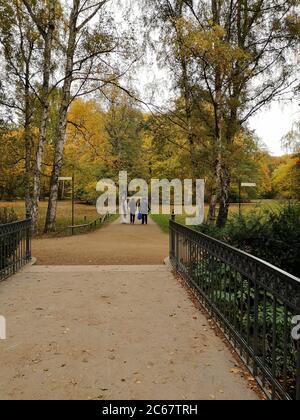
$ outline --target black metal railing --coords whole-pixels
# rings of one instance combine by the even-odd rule
[[[194,290],[202,303],[218,324],[244,360],[256,379],[271,399],[277,399],[300,400],[300,341],[292,333],[294,328],[295,316],[300,316],[300,280],[293,276],[263,261],[212,238],[170,220],[170,259],[174,269],[186,279],[188,283]]]
[[[14,274],[27,263],[31,260],[31,219],[22,221],[1,225],[0,226],[0,281],[5,279]]]

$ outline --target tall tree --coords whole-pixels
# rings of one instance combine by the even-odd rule
[[[281,97],[288,91],[296,80],[293,76],[294,69],[289,55],[297,44],[297,33],[291,30],[297,13],[294,1],[268,0],[245,0],[229,1],[211,0],[211,13],[203,13],[208,2],[204,1],[194,2],[187,2],[193,15],[197,18],[192,24],[187,20],[186,29],[191,33],[187,38],[187,46],[195,59],[199,70],[199,80],[210,93],[208,103],[212,106],[214,117],[213,133],[217,147],[215,170],[220,206],[217,223],[220,228],[226,223],[228,215],[231,179],[231,172],[226,162],[226,152],[235,141],[236,136],[249,119],[264,106],[272,101]]]
[[[60,108],[59,113],[59,120],[57,128],[56,141],[52,175],[50,186],[50,194],[45,227],[45,232],[55,229],[56,210],[57,206],[59,177],[63,161],[63,155],[66,138],[67,116],[70,105],[75,98],[104,88],[107,84],[116,82],[118,76],[114,70],[113,63],[108,60],[109,54],[114,52],[120,44],[120,40],[115,35],[111,26],[111,21],[105,13],[104,6],[110,2],[110,0],[97,1],[87,0],[73,0],[72,6],[67,25],[67,43],[65,51],[65,67]],[[102,17],[99,27],[93,25],[93,20]],[[71,91],[73,87],[75,92]]]
[[[52,53],[54,36],[56,21],[56,12],[57,0],[47,0],[45,5],[43,1],[42,3],[31,2],[27,0],[22,0],[25,6],[44,43],[43,48],[42,79],[42,87],[38,97],[40,104],[40,118],[38,143],[35,158],[33,180],[32,202],[31,200],[30,214],[32,221],[33,230],[37,231],[38,218],[41,183],[42,167],[46,141],[47,125],[49,113],[50,80],[52,68]]]
[[[10,118],[15,124],[16,118],[20,120],[23,127],[24,151],[24,182],[26,213],[27,217],[30,217],[31,202],[31,163],[33,143],[32,132],[32,123],[35,107],[34,83],[37,71],[36,67],[39,36],[32,26],[30,21],[23,8],[21,2],[17,0],[10,2],[2,2],[0,12],[0,34],[1,52],[6,64],[3,78],[0,85],[2,96],[0,103],[5,109],[10,111]]]

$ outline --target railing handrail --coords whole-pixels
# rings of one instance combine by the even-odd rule
[[[87,227],[94,225],[95,223],[103,219],[100,217],[91,222],[85,224],[75,225],[71,225],[66,228],[68,229],[73,229]]]
[[[29,218],[30,219],[19,220],[12,222],[1,224],[0,223],[0,228],[13,226],[15,225],[27,223],[31,223],[31,219]]]
[[[174,221],[170,220],[170,226],[178,227],[200,237],[226,248],[253,261],[254,262],[259,263],[264,266],[270,269],[279,274],[289,278],[290,280],[295,281],[300,284],[300,278],[297,277],[281,269],[266,261],[246,252],[241,250],[226,243],[222,241],[207,235],[201,232],[199,232],[191,228]]]

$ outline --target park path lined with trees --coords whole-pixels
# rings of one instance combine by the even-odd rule
[[[0,356],[2,363],[0,383],[0,398],[15,399],[174,399],[247,399],[254,400],[258,398],[251,388],[252,381],[247,382],[243,371],[223,341],[219,338],[206,318],[193,303],[188,294],[161,260],[167,255],[167,237],[153,222],[148,226],[121,226],[117,222],[94,233],[69,239],[77,246],[76,254],[73,247],[73,264],[80,264],[83,258],[93,249],[89,262],[95,264],[94,257],[97,253],[100,259],[110,256],[104,263],[129,265],[91,266],[29,266],[1,286],[0,305],[7,318],[8,339],[0,344]],[[63,252],[68,259],[70,250],[66,245],[67,238],[36,241],[34,245],[34,255],[38,255],[44,244],[48,244],[48,264],[53,263]],[[52,242],[58,244],[52,258],[50,246]],[[147,262],[154,265],[134,265]]]
[[[119,171],[127,171],[129,181],[139,177],[150,183],[151,179],[204,179],[206,184],[205,200],[209,207],[206,223],[198,229],[262,258],[298,275],[299,209],[293,210],[292,199],[299,200],[300,159],[298,118],[282,141],[287,156],[272,157],[250,127],[251,118],[276,101],[295,101],[299,94],[298,48],[300,31],[298,2],[294,0],[152,0],[138,2],[110,0],[75,0],[64,2],[57,0],[3,0],[0,5],[0,65],[3,75],[0,86],[0,200],[24,200],[27,221],[10,225],[17,217],[9,208],[3,210],[2,261],[3,280],[30,259],[30,233],[34,234],[32,254],[38,258],[38,266],[26,269],[1,286],[0,306],[8,320],[9,338],[0,348],[4,368],[0,381],[0,397],[40,398],[44,397],[100,399],[105,398],[170,398],[252,399],[256,396],[248,389],[224,344],[217,338],[162,261],[168,252],[168,238],[153,222],[148,226],[122,226],[117,222],[87,235],[70,238],[37,238],[35,234],[57,235],[67,226],[69,210],[59,218],[58,200],[70,199],[70,186],[64,183],[72,178],[72,203],[96,204],[99,194],[96,185],[102,178],[118,181]],[[178,251],[176,265],[184,265],[183,251],[189,260],[190,277],[210,281],[210,272],[218,281],[211,285],[222,306],[238,320],[236,307],[241,304],[240,328],[246,327],[247,347],[253,336],[254,374],[257,378],[257,354],[261,350],[266,377],[270,372],[273,397],[284,386],[292,398],[300,398],[298,350],[291,344],[291,358],[287,358],[290,317],[300,312],[298,303],[289,309],[286,296],[278,296],[278,285],[284,275],[286,295],[291,281],[298,297],[298,280],[283,273],[273,279],[263,262],[266,286],[259,291],[257,263],[245,273],[216,256],[210,251],[201,262],[202,272],[193,246],[188,248],[185,231],[181,245],[174,248],[174,236],[170,238],[171,257]],[[255,198],[289,199],[287,210],[228,220],[231,204]],[[262,350],[258,344],[259,321],[262,317]],[[258,186],[246,192],[239,191],[244,183]],[[267,318],[271,320],[272,339],[266,331]],[[242,278],[241,295],[237,300],[237,281]],[[244,275],[247,281],[248,296],[244,297]],[[155,77],[144,74],[146,65]],[[158,69],[166,76],[161,84]],[[243,315],[244,304],[248,311],[247,319]],[[271,344],[267,351],[265,341],[268,337]],[[43,221],[43,210],[46,202],[47,210]],[[284,341],[278,346],[278,336]]]

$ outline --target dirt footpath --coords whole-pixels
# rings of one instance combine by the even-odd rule
[[[163,233],[159,227],[150,219],[149,226],[135,225],[121,225],[119,221],[115,222],[89,234],[63,238],[43,239],[39,239],[33,240],[33,248],[32,255],[37,258],[38,265],[145,265],[154,265],[163,263],[164,258],[168,256],[169,251],[168,247],[169,243],[168,235]]]
[[[7,341],[0,341],[0,399],[163,399],[232,399],[237,400],[257,398],[244,379],[240,375],[230,352],[210,328],[206,318],[196,309],[185,291],[165,266],[79,267],[29,267],[0,285],[0,302],[1,314],[7,318]]]

